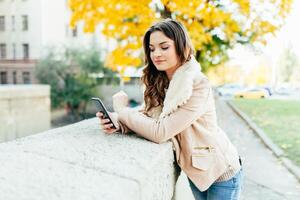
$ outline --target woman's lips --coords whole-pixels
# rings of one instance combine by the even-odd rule
[[[157,64],[161,64],[161,63],[166,61],[163,60],[159,60],[154,62]]]

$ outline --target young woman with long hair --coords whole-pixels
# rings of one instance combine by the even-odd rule
[[[115,112],[110,114],[117,125],[116,129],[111,128],[112,124],[106,119],[102,119],[102,113],[97,113],[104,132],[110,134],[119,131],[125,133],[132,131],[141,136],[156,143],[162,143],[171,139],[175,150],[177,164],[183,170],[187,176],[194,196],[196,200],[230,200],[239,199],[242,182],[242,176],[241,163],[236,149],[223,131],[218,127],[212,88],[207,78],[201,71],[201,67],[193,55],[194,51],[191,41],[184,26],[176,20],[168,19],[159,22],[150,27],[145,34],[143,44],[145,56],[145,68],[143,72],[142,80],[145,86],[144,97],[144,105],[142,111],[136,111],[128,107],[128,96],[123,92],[119,92],[113,96],[113,103]]]

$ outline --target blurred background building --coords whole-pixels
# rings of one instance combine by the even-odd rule
[[[106,38],[97,31],[95,33],[87,34],[83,32],[80,24],[72,30],[69,24],[70,12],[67,6],[67,0],[0,0],[0,84],[27,84],[36,83],[36,80],[34,76],[34,68],[37,62],[51,47],[68,46],[80,47],[93,45],[98,47],[103,46],[109,47],[112,44],[106,42]]]

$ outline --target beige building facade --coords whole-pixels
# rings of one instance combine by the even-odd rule
[[[0,62],[0,84],[33,84],[37,82],[35,78],[34,73],[35,66],[37,61],[35,60],[6,60]]]
[[[83,33],[83,24],[78,24],[73,31],[70,27],[69,23],[71,14],[67,4],[67,0],[0,0],[0,84],[29,84],[36,83],[34,76],[34,68],[39,59],[46,55],[48,50],[54,47],[57,48],[67,46],[82,48],[92,46],[102,47],[107,47],[106,38],[101,35],[98,30],[93,34],[89,34]]]

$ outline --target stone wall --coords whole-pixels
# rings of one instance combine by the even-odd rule
[[[63,200],[170,200],[172,199],[175,183],[175,175],[174,160],[171,141],[163,144],[156,144],[132,134],[130,135],[114,134],[108,135],[103,133],[100,129],[99,121],[97,118],[81,121],[81,122],[12,141],[0,144],[0,189],[1,199],[10,200],[41,199],[46,200],[50,199]]]
[[[0,88],[0,142],[8,141],[17,138],[37,133],[46,130],[50,129],[50,87],[47,85],[1,85]]]

